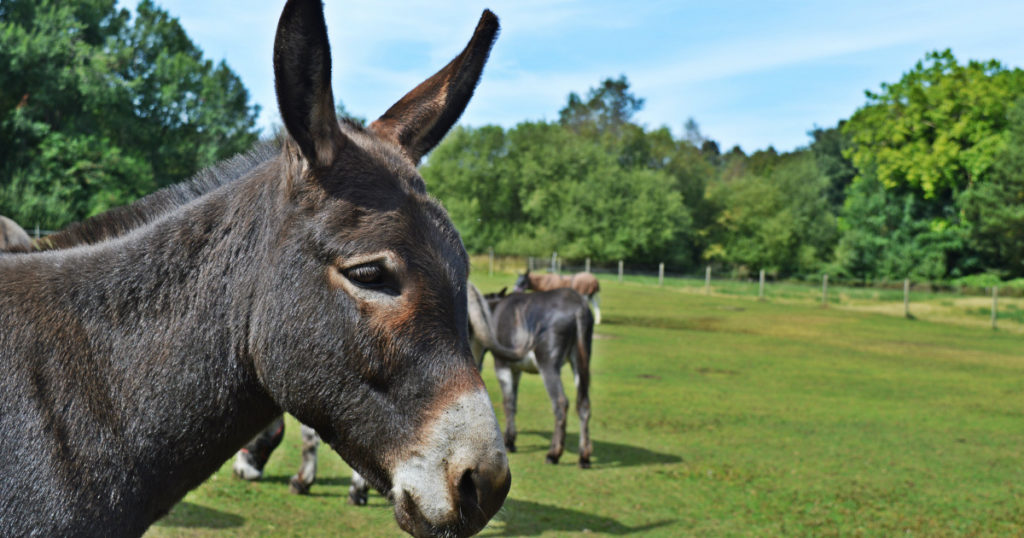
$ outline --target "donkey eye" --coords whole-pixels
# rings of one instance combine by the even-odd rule
[[[346,278],[360,284],[372,286],[381,284],[383,283],[384,271],[380,265],[372,263],[353,267],[344,271]]]

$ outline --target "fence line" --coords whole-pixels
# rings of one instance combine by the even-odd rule
[[[917,319],[911,312],[914,293],[938,293],[943,291],[966,297],[991,296],[991,328],[998,331],[999,317],[1014,314],[1017,321],[1024,323],[1017,311],[1018,307],[1011,302],[1000,312],[998,287],[982,288],[940,286],[927,282],[915,284],[908,278],[897,284],[888,282],[865,286],[857,284],[843,286],[842,281],[830,288],[829,275],[821,274],[820,304],[825,309],[831,304],[855,305],[861,300],[872,303],[894,301],[898,306],[900,298],[898,290],[902,291],[903,315],[906,319]],[[660,261],[656,269],[646,265],[630,268],[626,260],[617,260],[612,266],[596,264],[591,258],[585,258],[580,265],[574,265],[554,251],[543,269],[538,269],[537,258],[525,257],[525,268],[568,274],[583,271],[609,275],[619,283],[650,278],[649,282],[658,286],[679,286],[679,280],[694,280],[701,278],[693,274],[670,272],[665,263]],[[756,300],[765,301],[770,298],[786,300],[801,297],[805,300],[811,298],[793,290],[810,283],[800,279],[782,281],[771,279],[764,269],[759,269],[755,278],[742,278],[713,275],[713,266],[707,265],[703,275],[703,292],[707,295],[756,295]],[[497,256],[488,248],[488,275],[510,270],[520,272],[524,269],[523,256]],[[770,292],[776,284],[788,283],[786,290]],[[1024,290],[1012,290],[1004,295],[1024,296]],[[752,287],[745,293],[736,288],[748,284],[756,287],[756,293]],[[887,294],[891,299],[880,298]],[[670,284],[669,279],[676,279]]]

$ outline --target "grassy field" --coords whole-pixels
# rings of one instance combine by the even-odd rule
[[[602,281],[603,324],[598,327],[593,362],[593,406],[594,468],[582,471],[575,466],[578,421],[570,419],[566,455],[557,467],[543,464],[553,420],[540,378],[525,375],[521,385],[518,452],[510,456],[514,482],[504,508],[481,536],[577,536],[590,535],[697,536],[889,535],[1024,535],[1024,338],[1013,329],[992,331],[981,314],[960,311],[953,298],[935,295],[920,303],[948,313],[948,319],[902,319],[902,294],[895,299],[898,316],[871,310],[888,301],[853,298],[824,310],[811,298],[769,296],[770,301],[758,302],[750,294],[718,289],[711,296],[682,282],[659,288],[642,279],[618,283],[612,278]],[[271,460],[265,481],[246,484],[231,477],[229,463],[152,528],[147,536],[399,536],[387,503],[375,492],[366,508],[345,504],[350,471],[330,449],[322,448],[320,478],[309,497],[289,495],[286,480],[298,468],[298,426],[291,420],[285,442]],[[513,274],[487,278],[485,266],[473,279],[486,292],[512,283]],[[483,375],[500,415],[500,397],[488,359]],[[562,374],[571,398],[574,393],[568,367]]]

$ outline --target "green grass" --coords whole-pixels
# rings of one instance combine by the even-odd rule
[[[1024,336],[973,325],[968,319],[980,316],[936,296],[936,308],[958,311],[964,323],[938,323],[852,309],[823,307],[805,299],[759,301],[718,291],[709,296],[678,283],[659,288],[647,282],[616,283],[614,277],[602,280],[603,324],[598,327],[593,360],[593,406],[594,468],[582,471],[575,466],[578,422],[571,416],[565,456],[557,467],[543,464],[553,421],[545,391],[537,376],[523,376],[520,399],[518,452],[510,455],[514,483],[504,508],[481,536],[578,536],[589,535],[700,536],[892,536],[1024,535],[1024,467],[1020,455],[1024,437]],[[271,460],[263,483],[244,483],[231,477],[229,463],[151,529],[149,536],[394,536],[400,533],[384,500],[374,492],[367,507],[351,507],[345,501],[350,471],[330,449],[321,449],[320,478],[309,497],[289,495],[286,480],[298,467],[298,427],[290,421],[285,442]],[[486,292],[511,284],[511,273],[488,278],[485,270],[474,272],[474,281]],[[500,399],[489,359],[483,375],[500,415]],[[571,377],[567,367],[562,376],[572,398]]]

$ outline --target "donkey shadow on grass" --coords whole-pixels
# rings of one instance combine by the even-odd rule
[[[340,488],[340,492],[326,491],[322,489],[305,493],[311,497],[346,497],[348,488],[351,484],[351,478],[347,476],[333,476],[320,474],[317,478],[315,482],[317,486],[331,486]],[[260,482],[284,486],[286,488],[289,486],[291,475],[279,475],[271,474],[260,477]]]
[[[646,448],[619,443],[598,440],[594,439],[593,443],[595,457],[592,464],[594,469],[640,466],[679,463],[683,461],[681,457],[676,455],[657,452]],[[520,432],[520,445],[517,451],[524,453],[547,451],[551,436],[551,431],[531,430]],[[575,446],[579,434],[566,433],[566,446]],[[529,439],[534,436],[545,439],[543,444]]]
[[[245,523],[245,518],[239,515],[214,509],[186,501],[182,501],[177,504],[174,509],[156,523],[155,527],[162,527],[218,529],[224,529],[240,527]]]
[[[675,522],[671,520],[666,520],[630,527],[608,517],[586,513],[581,511],[552,506],[530,501],[507,498],[501,511],[495,516],[495,520],[504,522],[504,529],[486,528],[479,535],[485,537],[508,536],[531,536],[553,531],[560,532],[579,532],[584,530],[614,535],[643,534]]]

